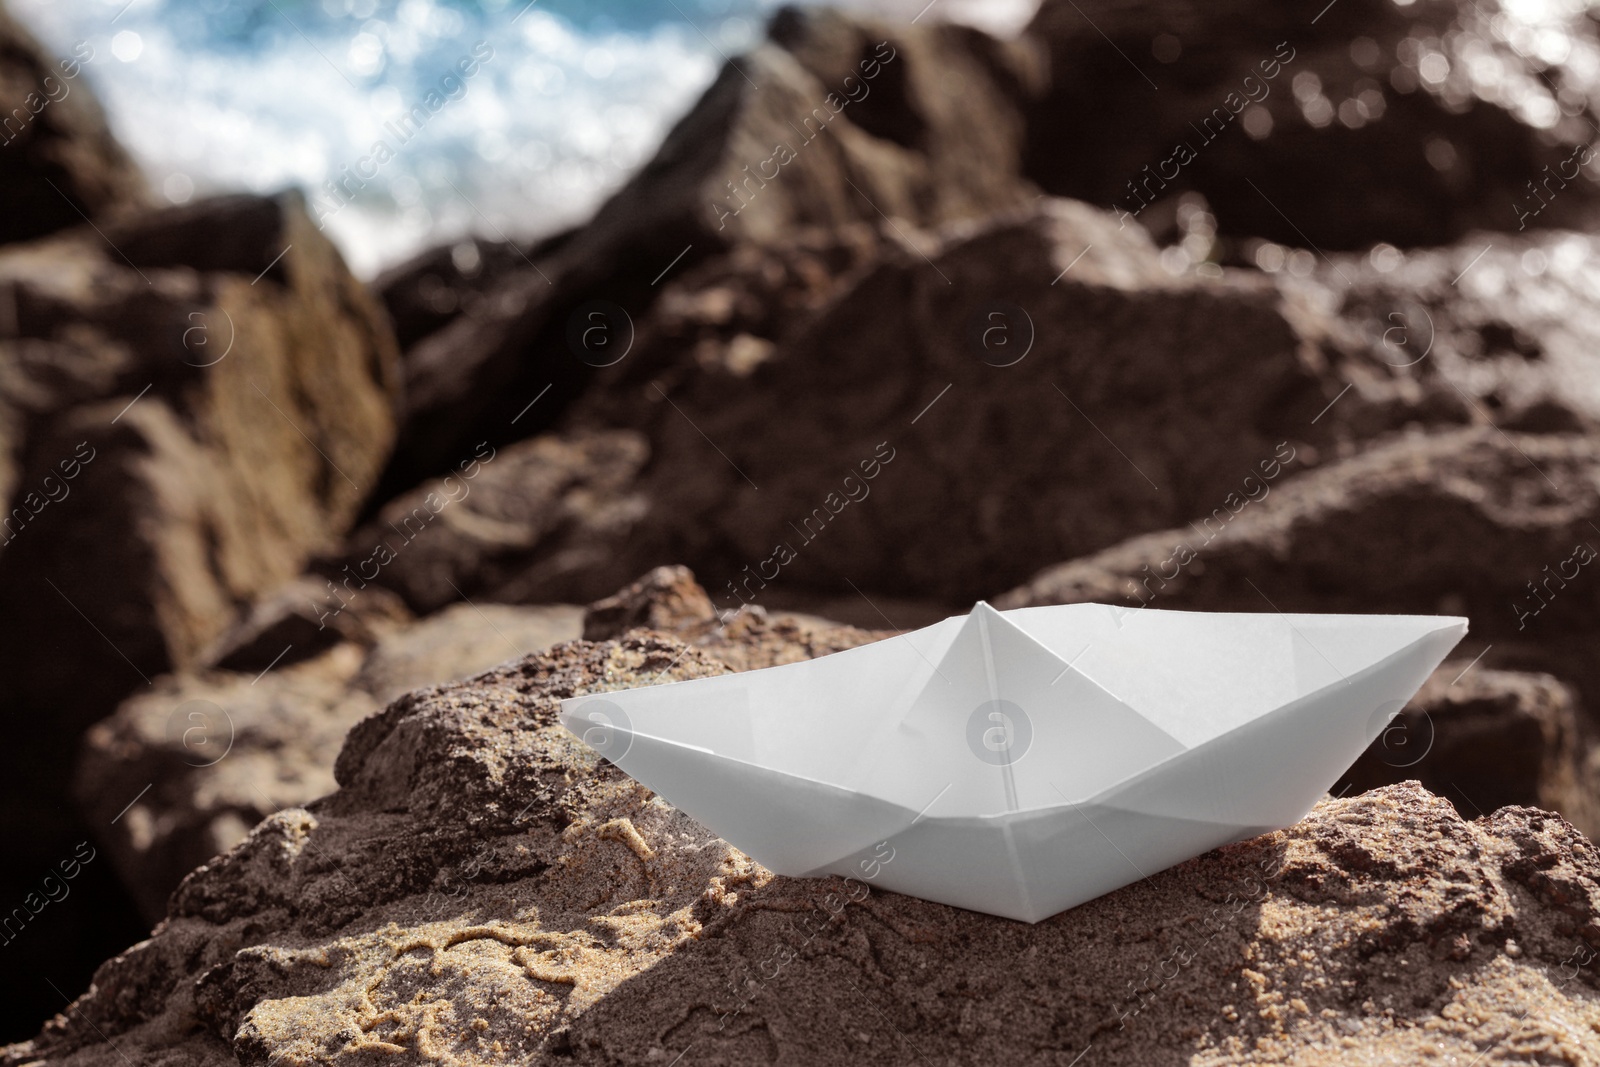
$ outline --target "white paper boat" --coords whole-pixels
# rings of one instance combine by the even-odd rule
[[[1083,604],[998,611],[980,602],[971,613],[890,639],[805,662],[742,673],[564,700],[561,722],[613,763],[776,873],[795,876],[844,875],[944,904],[1034,922],[1218,846],[1296,823],[1365,749],[1466,632],[1467,620],[1455,617],[1196,613]]]

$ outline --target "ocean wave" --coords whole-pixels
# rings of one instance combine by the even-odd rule
[[[146,171],[155,190],[174,204],[215,192],[301,187],[355,271],[366,277],[420,249],[470,233],[528,241],[579,223],[651,155],[668,129],[710,83],[724,58],[754,44],[778,0],[630,0],[602,5],[563,0],[12,0],[13,13],[63,56],[85,41],[94,52],[84,71],[105,106],[114,130]],[[874,0],[841,5],[898,17],[957,17],[1008,32],[1025,20],[1032,0],[979,4],[974,0]]]

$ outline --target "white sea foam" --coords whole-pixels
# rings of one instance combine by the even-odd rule
[[[573,16],[519,0],[451,3],[429,0],[10,0],[13,12],[63,57],[84,40],[95,50],[83,76],[104,103],[114,130],[169,201],[239,189],[264,192],[295,185],[335,206],[324,184],[360,164],[382,137],[396,153],[361,185],[345,183],[350,202],[324,214],[324,226],[363,277],[419,249],[467,233],[528,239],[579,223],[652,154],[667,130],[709,84],[726,56],[753,44],[777,0],[668,0],[611,4]],[[481,41],[494,53],[405,145],[384,126],[420,102]],[[1006,33],[1022,25],[1033,0],[938,0],[923,18],[956,17]],[[842,5],[908,20],[924,10],[926,0],[860,0]]]

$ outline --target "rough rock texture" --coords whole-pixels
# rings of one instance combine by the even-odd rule
[[[1587,565],[1600,546],[1600,443],[1586,436],[1513,434],[1481,426],[1442,433],[1402,435],[1347,460],[1328,464],[1277,486],[1256,485],[1203,511],[1188,525],[1135,537],[1104,551],[1048,569],[994,602],[1001,607],[1086,601],[1180,609],[1447,613],[1471,618],[1474,639],[1496,643],[1484,664],[1537,666],[1538,649],[1550,649],[1552,663],[1561,663],[1564,636],[1592,634],[1600,620],[1600,590]],[[1582,663],[1576,656],[1554,673],[1571,675]]]
[[[643,628],[682,635],[686,631],[716,621],[717,613],[705,591],[694,579],[692,571],[682,566],[662,566],[655,569],[615,594],[590,604],[585,614],[582,636],[586,641],[604,641],[621,636],[629,630]]]
[[[346,538],[342,557],[319,568],[326,578],[340,584],[342,594],[357,593],[368,584],[398,593],[412,609],[425,614],[466,597],[528,603],[591,599],[620,584],[614,558],[647,509],[635,483],[650,454],[643,435],[620,429],[546,435],[499,449],[483,441],[462,459],[456,472],[426,483],[386,503],[373,518]]]
[[[298,198],[228,197],[0,249],[0,581],[0,676],[6,680],[0,713],[14,757],[0,777],[0,805],[31,816],[5,821],[0,848],[7,856],[0,899],[19,900],[89,833],[67,798],[71,764],[81,732],[159,674],[198,662],[247,603],[301,573],[312,553],[333,550],[377,477],[393,435],[399,360],[383,313],[307,217]],[[21,970],[54,967],[57,976],[126,944],[138,926],[91,932],[119,910],[90,884],[111,892],[109,866],[102,859],[75,886],[76,904],[44,911],[9,953]],[[41,982],[18,993],[45,1011],[55,995]]]
[[[1302,248],[1353,249],[1384,241],[1401,245],[1447,244],[1476,228],[1512,231],[1523,225],[1569,224],[1594,216],[1596,168],[1587,152],[1600,99],[1600,36],[1582,8],[1431,0],[1343,0],[1326,10],[1235,0],[1202,4],[1177,0],[1045,0],[1027,33],[1050,52],[1049,90],[1030,112],[1028,174],[1050,191],[1131,212],[1158,231],[1172,229],[1178,194],[1195,190],[1207,198],[1223,235],[1257,235]]]
[[[1600,242],[1590,235],[1557,231],[1525,234],[1476,233],[1449,247],[1411,251],[1379,250],[1368,256],[1336,256],[1320,261],[1310,279],[1280,278],[1301,300],[1335,318],[1347,344],[1362,347],[1377,357],[1364,368],[1350,365],[1346,375],[1363,401],[1376,408],[1461,407],[1471,419],[1529,433],[1593,432],[1600,427],[1600,318],[1594,310],[1600,298]]]
[[[373,484],[392,436],[398,358],[382,313],[311,223],[296,195],[280,198],[229,197],[146,216],[106,231],[121,255],[93,230],[6,250],[0,257],[0,285],[14,312],[0,333],[1,403],[23,431],[10,449],[18,473],[0,552],[0,599],[36,605],[28,615],[0,620],[0,652],[13,698],[58,700],[68,691],[97,713],[146,676],[195,662],[244,604],[299,574],[311,553],[333,547]],[[85,671],[104,677],[86,685]]]
[[[1417,1063],[1428,1049],[1469,1061],[1485,1053],[1578,1062],[1600,1056],[1593,959],[1600,942],[1600,853],[1557,815],[1510,807],[1472,823],[1414,783],[1323,804],[1300,825],[1207,854],[1032,927],[844,883],[776,878],[592,754],[555,723],[559,697],[725,671],[711,653],[646,630],[613,641],[571,643],[454,686],[410,694],[353,729],[336,766],[339,793],[265,819],[240,846],[187,877],[154,936],[101,967],[90,990],[31,1041],[5,1050],[4,1063],[357,1063],[388,1055],[455,1062],[668,1062],[691,1049],[699,1062],[924,1063],[950,1059],[1071,1061],[1092,1047],[1096,1062]]]
[[[0,6],[0,203],[6,206],[0,221],[0,243],[31,239],[81,224],[86,216],[103,221],[141,206],[145,193],[143,179],[121,146],[114,139],[82,73],[98,57],[87,41],[66,55],[53,56]]]
[[[334,790],[333,762],[349,728],[407,691],[456,680],[572,638],[580,631],[581,609],[567,606],[533,608],[460,604],[408,626],[396,624],[367,643],[347,639],[319,655],[263,673],[216,670],[158,679],[153,690],[135,695],[89,731],[77,770],[75,791],[123,881],[132,889],[146,918],[154,924],[166,913],[168,896],[187,872],[239,843],[254,824],[281,809],[306,803]]]
[[[1412,779],[1454,803],[1463,816],[1471,819],[1510,805],[1536,807],[1559,812],[1590,836],[1600,830],[1600,779],[1594,766],[1592,735],[1574,691],[1549,675],[1485,669],[1464,659],[1444,663],[1331,791],[1338,797]]]
[[[1036,190],[1020,176],[1023,130],[1019,103],[1036,83],[1033,49],[949,24],[891,25],[826,11],[785,10],[774,18],[769,41],[730,63],[647,165],[599,211],[594,221],[485,293],[472,309],[412,347],[406,358],[406,408],[400,444],[384,484],[390,495],[450,468],[486,437],[496,445],[546,428],[592,376],[592,368],[627,350],[635,326],[659,292],[657,280],[740,242],[779,243],[795,228],[863,223],[906,230],[980,217],[1029,202]],[[550,392],[521,420],[517,415],[548,387]]]
[[[732,611],[718,611],[686,566],[665,566],[656,568],[618,593],[589,605],[584,617],[583,636],[586,641],[601,641],[617,638],[636,628],[662,632],[707,650],[734,670],[750,670],[813,658],[893,635],[898,631],[860,628],[798,613],[770,613],[760,606],[746,605]]]
[[[1592,307],[1599,292],[1585,236],[1555,233],[1406,254],[1332,258],[1311,277],[1230,270],[1213,277],[1168,271],[1143,232],[1078,202],[1046,199],[1020,213],[945,231],[918,252],[852,229],[807,232],[782,252],[746,245],[668,281],[625,359],[606,369],[565,418],[563,433],[505,453],[548,455],[563,484],[606,487],[574,496],[604,520],[564,518],[570,507],[544,510],[577,538],[524,532],[467,552],[443,537],[376,577],[425,611],[456,592],[527,602],[592,598],[650,567],[678,560],[694,565],[723,609],[753,600],[794,609],[823,592],[923,598],[951,610],[1021,578],[1035,561],[1090,553],[1136,533],[1193,519],[1265,478],[1270,485],[1409,426],[1497,425],[1519,431],[1575,430],[1600,424]],[[605,459],[572,435],[642,434],[639,459]],[[370,556],[385,525],[374,522],[351,543],[348,559]],[[871,625],[910,626],[927,616],[884,608]],[[541,484],[517,492],[540,501],[561,489]],[[514,466],[485,480],[525,481]],[[392,511],[414,511],[421,489]]]
[[[1414,421],[1456,423],[1471,416],[1452,391],[1410,383],[1408,397],[1395,400],[1396,380],[1420,375],[1384,364],[1380,338],[1344,328],[1299,291],[1249,271],[1212,279],[1168,273],[1144,233],[1080,202],[1044,200],[1024,212],[949,233],[925,254],[889,247],[814,311],[796,314],[773,336],[756,335],[757,320],[722,311],[753,287],[730,283],[725,266],[689,273],[665,295],[636,355],[609,369],[569,417],[573,426],[628,425],[649,436],[652,461],[639,486],[651,506],[612,579],[674,560],[693,565],[722,607],[807,586],[930,597],[956,608],[1022,577],[1030,559],[1066,558],[1202,513],[1267,464],[1309,441],[1325,449],[1347,436],[1363,440]],[[1317,416],[1357,373],[1373,382],[1372,397],[1348,396],[1324,419]]]

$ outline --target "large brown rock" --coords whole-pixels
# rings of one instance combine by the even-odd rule
[[[146,196],[143,178],[113,135],[84,75],[86,65],[98,58],[90,41],[79,42],[66,54],[52,55],[0,6],[0,203],[6,207],[0,218],[0,244],[31,239],[82,224],[85,217],[104,221],[140,207]]]
[[[333,611],[346,599],[357,601],[370,584],[377,595],[392,589],[415,611],[428,613],[467,597],[529,603],[591,599],[620,584],[615,559],[647,509],[635,483],[650,454],[647,439],[634,431],[619,429],[545,435],[498,449],[482,440],[453,473],[430,480],[390,501],[346,539],[343,554],[319,569],[337,587],[319,599]]]
[[[893,25],[829,11],[785,9],[774,18],[768,41],[729,63],[693,109],[673,128],[654,158],[581,229],[471,300],[472,308],[411,346],[406,356],[406,407],[400,443],[384,484],[388,496],[453,467],[486,437],[495,445],[547,428],[590,379],[593,369],[625,351],[665,277],[740,243],[782,243],[799,227],[884,226],[901,232],[979,217],[1026,204],[1037,191],[1019,175],[1024,133],[1019,102],[1037,85],[1037,61],[1031,48],[932,20],[916,25]]]
[[[1470,617],[1474,645],[1496,644],[1485,664],[1537,666],[1562,662],[1561,640],[1600,630],[1600,583],[1590,582],[1589,554],[1600,546],[1600,443],[1588,436],[1512,434],[1488,426],[1443,432],[1403,434],[1344,461],[1330,463],[1276,486],[1257,483],[1250,494],[1217,499],[1212,509],[1196,509],[1190,524],[1134,537],[1103,551],[1043,570],[994,602],[1003,608],[1092,600],[1125,606],[1230,611],[1442,612]],[[1573,657],[1555,674],[1584,675],[1583,657]]]
[[[393,436],[398,358],[383,314],[310,222],[297,195],[280,198],[228,197],[150,215],[100,233],[89,230],[0,252],[0,274],[16,308],[0,343],[7,384],[0,398],[24,429],[11,452],[17,472],[0,553],[0,598],[36,605],[26,618],[0,620],[0,648],[13,698],[57,701],[69,691],[94,712],[153,674],[194,663],[232,621],[238,608],[300,573],[310,555],[336,545],[374,482]]]
[[[577,636],[583,612],[573,606],[522,607],[458,604],[426,620],[394,624],[367,640],[340,640],[318,656],[267,670],[211,670],[159,678],[152,690],[136,694],[88,732],[77,768],[75,794],[119,874],[151,924],[165,916],[169,894],[190,870],[238,844],[256,822],[284,808],[305,804],[335,790],[333,762],[349,729],[407,691],[453,681]]]
[[[850,597],[869,626],[910,627],[1021,579],[1042,560],[1075,558],[1149,529],[1175,525],[1407,428],[1494,424],[1513,431],[1569,431],[1600,425],[1589,238],[1557,233],[1403,254],[1332,258],[1311,276],[1244,271],[1172,273],[1144,233],[1082,203],[1044,199],[1023,211],[929,235],[914,249],[853,229],[807,231],[782,250],[745,244],[666,283],[626,358],[604,370],[555,434],[505,453],[542,456],[555,481],[522,477],[513,463],[484,482],[514,484],[530,515],[469,551],[456,533],[445,534],[376,577],[425,611],[462,593],[529,602],[594,598],[649,567],[687,560],[725,610],[749,601],[846,617],[833,596]],[[585,443],[624,431],[641,444],[638,460]],[[345,558],[370,557],[386,524],[363,529]],[[412,514],[437,482],[389,509]],[[605,520],[578,519],[570,500]],[[539,533],[542,523],[581,534]]]
[[[1591,58],[1600,44],[1593,22],[1581,7],[1539,9],[1467,0],[1350,0],[1307,6],[1236,0],[1045,0],[1025,35],[1050,53],[1049,90],[1029,112],[1028,174],[1049,191],[1132,213],[1158,231],[1172,232],[1180,194],[1203,194],[1223,236],[1262,236],[1300,248],[1353,249],[1384,241],[1404,246],[1448,244],[1474,229],[1508,230],[1593,219],[1596,201],[1591,142],[1600,87]]]
[[[6,684],[0,707],[9,740],[0,789],[5,810],[33,812],[0,828],[0,848],[8,857],[0,893],[18,901],[89,833],[67,797],[71,763],[82,731],[162,673],[196,664],[228,627],[239,608],[302,572],[312,554],[334,550],[377,478],[393,436],[399,359],[383,313],[311,222],[297,196],[222,198],[0,249],[0,521],[0,670]],[[133,919],[101,929],[118,911],[109,866],[101,860],[78,883],[76,904],[43,911],[11,951],[18,967],[79,966],[138,935]],[[15,1002],[43,1010],[54,994],[30,987]]]
[[[675,560],[694,566],[721,608],[816,588],[931,598],[955,608],[1021,579],[1034,560],[1066,559],[1199,514],[1268,465],[1276,477],[1294,473],[1300,443],[1329,450],[1342,439],[1364,440],[1414,421],[1452,423],[1470,417],[1455,393],[1425,381],[1401,404],[1379,387],[1411,372],[1383,365],[1379,337],[1365,338],[1292,289],[1254,272],[1230,272],[1217,279],[1169,273],[1144,233],[1080,202],[1044,200],[1025,211],[945,233],[926,252],[887,247],[829,292],[819,309],[791,313],[766,337],[759,318],[738,310],[752,285],[738,285],[718,263],[686,276],[661,300],[636,355],[608,370],[568,418],[575,427],[629,425],[651,440],[651,462],[639,485],[651,508],[611,579]],[[1374,382],[1371,393],[1348,396],[1324,419],[1317,416],[1357,373]]]
[[[1600,853],[1555,814],[1509,807],[1472,822],[1413,782],[1322,804],[1303,823],[1192,860],[1033,926],[840,882],[775,877],[594,755],[556,724],[557,700],[570,694],[723,673],[727,666],[704,650],[646,630],[612,641],[571,643],[451,687],[407,695],[352,730],[337,764],[337,794],[266,818],[238,847],[187,877],[156,933],[99,969],[93,986],[31,1041],[6,1049],[3,1062],[83,1065],[149,1061],[348,1064],[379,1054],[460,1062],[668,1062],[689,1052],[710,1062],[923,1063],[955,1051],[997,1063],[1049,1056],[1067,1064],[1090,1048],[1098,1063],[1141,1064],[1182,1056],[1201,1062],[1370,1063],[1420,1060],[1426,1052],[1470,1060],[1492,1047],[1582,1061],[1600,1056],[1592,961],[1600,941]]]

